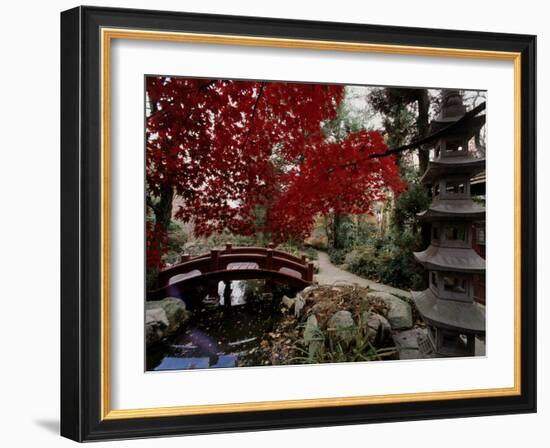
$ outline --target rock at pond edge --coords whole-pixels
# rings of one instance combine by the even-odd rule
[[[189,318],[190,314],[182,300],[174,297],[168,297],[158,301],[147,301],[145,305],[145,327],[146,345],[151,345],[178,332]]]

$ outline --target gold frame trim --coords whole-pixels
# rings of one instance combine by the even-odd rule
[[[101,211],[101,295],[101,420],[192,415],[254,411],[293,409],[440,400],[512,396],[521,394],[521,192],[521,53],[507,52],[378,44],[292,39],[150,31],[129,29],[101,28]],[[514,201],[515,218],[514,223],[514,277],[515,281],[514,296],[514,387],[504,388],[362,396],[293,400],[253,402],[207,405],[197,405],[116,410],[110,408],[110,355],[110,139],[110,51],[112,39],[122,39],[265,47],[305,49],[328,51],[361,52],[436,57],[447,57],[514,61],[514,186],[515,190]]]

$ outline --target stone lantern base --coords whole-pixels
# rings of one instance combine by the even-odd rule
[[[454,331],[451,331],[440,328],[428,326],[428,338],[436,354],[443,357],[452,357],[475,356],[475,337],[473,334],[467,335],[462,335]]]
[[[485,308],[477,303],[440,299],[429,289],[419,292],[412,292],[413,299],[420,315],[426,324],[428,340],[432,346],[435,354],[443,357],[476,356],[476,336],[485,336]]]

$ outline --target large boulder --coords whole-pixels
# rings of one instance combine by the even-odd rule
[[[335,313],[328,321],[328,327],[334,329],[336,337],[339,341],[347,345],[351,342],[354,336],[355,323],[352,316],[351,312],[344,310],[340,310]]]
[[[362,325],[364,326],[366,336],[368,341],[372,344],[376,346],[383,342],[391,336],[391,326],[387,319],[382,315],[372,312],[364,311],[361,316]]]
[[[411,306],[403,300],[393,295],[386,292],[379,292],[377,291],[366,294],[367,299],[372,298],[384,301],[389,306],[388,316],[388,320],[393,330],[411,329],[413,325],[413,318]]]
[[[173,297],[168,297],[158,301],[148,301],[145,305],[145,333],[147,346],[153,344],[178,332],[189,318],[190,314],[186,308],[185,303],[180,299]]]
[[[154,309],[146,310],[145,315],[145,331],[146,345],[149,346],[154,344],[158,342],[163,339],[165,330],[169,324],[166,314],[163,309],[159,308]]]

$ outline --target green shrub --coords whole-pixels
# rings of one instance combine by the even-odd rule
[[[348,215],[340,215],[337,220],[338,225],[335,225],[334,245],[336,248],[343,249],[353,247],[356,241],[356,226],[355,224]]]
[[[280,250],[291,254],[300,257],[301,255],[305,255],[310,259],[317,259],[317,252],[314,248],[307,246],[296,244],[290,241],[288,242],[282,243],[277,246],[277,250]]]
[[[188,234],[182,226],[176,222],[172,221],[169,226],[167,232],[168,242],[167,246],[167,250],[163,257],[163,262],[169,264],[173,264],[179,262],[180,256],[184,253],[185,249],[185,245],[188,241]]]
[[[316,260],[318,257],[316,249],[312,247],[305,247],[303,251],[304,253],[309,259]]]
[[[379,262],[376,249],[374,245],[368,245],[356,249],[351,252],[349,257],[347,260],[350,271],[362,276],[376,279],[380,276],[378,275],[379,267]]]
[[[348,249],[338,249],[331,247],[328,249],[328,253],[331,263],[336,264],[340,264],[344,263],[347,250]]]
[[[209,248],[219,247],[223,247],[227,243],[231,243],[235,246],[254,246],[258,244],[257,240],[254,236],[242,235],[238,235],[232,233],[226,229],[222,232],[213,234],[205,240],[205,242]]]
[[[421,245],[420,236],[409,230],[405,230],[401,233],[393,233],[385,237],[373,237],[368,244],[357,247],[346,256],[350,271],[373,280],[396,287],[407,289],[423,289],[426,285],[424,269],[414,258],[413,252],[419,250]]]
[[[397,196],[392,213],[391,221],[394,232],[402,229],[406,226],[413,228],[415,231],[418,224],[418,219],[416,214],[428,208],[431,201],[429,197],[426,187],[414,181],[408,184],[408,186],[406,190]]]
[[[355,238],[355,245],[358,246],[368,244],[373,238],[377,233],[377,229],[376,225],[360,217],[356,226],[355,233],[356,231]]]

